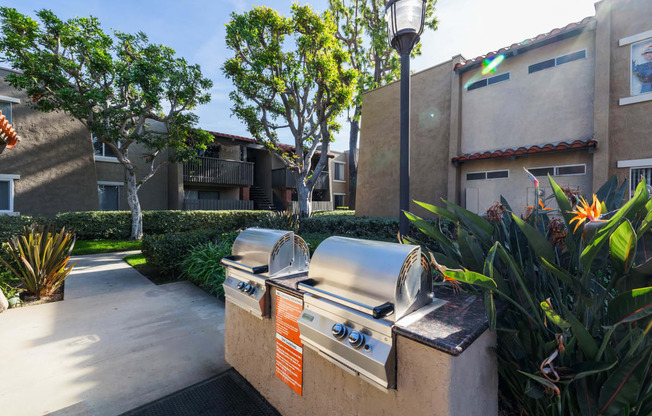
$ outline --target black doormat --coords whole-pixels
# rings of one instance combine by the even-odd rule
[[[232,368],[217,376],[184,389],[158,400],[125,413],[120,416],[208,416],[212,415],[221,416],[281,416],[239,373]]]

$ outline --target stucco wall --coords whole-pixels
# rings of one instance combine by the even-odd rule
[[[495,74],[480,75],[482,68],[471,70],[462,74],[462,85],[508,72],[509,80],[469,91],[462,89],[462,153],[467,153],[536,144],[541,144],[569,140],[592,138],[593,126],[594,30],[585,30],[583,34],[550,44],[504,60]],[[586,58],[529,74],[527,66],[543,61],[586,48]]]
[[[303,348],[303,395],[299,396],[275,375],[275,303],[272,302],[271,319],[261,320],[227,301],[225,320],[225,360],[241,374],[284,416],[325,415],[373,415],[484,416],[497,414],[497,371],[495,357],[489,349],[495,346],[495,334],[487,331],[459,356],[454,357],[401,336],[396,337],[397,359],[397,389],[384,392],[361,379],[348,373],[325,359],[308,347]],[[276,288],[271,290],[271,297],[275,299]],[[473,400],[469,400],[469,391],[473,391]]]
[[[168,172],[169,166],[166,164],[159,169],[156,174],[145,183],[138,192],[141,206],[143,210],[168,210]],[[120,189],[119,201],[121,210],[130,210],[127,200],[127,191],[125,180],[125,173],[123,165],[116,162],[95,161],[96,169],[97,181],[116,182],[125,183]],[[145,176],[149,170],[149,166],[143,159],[144,148],[137,144],[133,144],[129,150],[129,157],[135,165],[137,169],[137,176],[139,179]],[[164,152],[158,156],[156,163],[159,163],[167,158],[167,152]]]
[[[386,217],[397,217],[399,209],[399,125],[400,82],[396,82],[364,94],[360,139],[360,149],[356,201],[356,215],[364,215]],[[411,76],[411,172],[410,199],[439,204],[439,199],[447,195],[447,176],[450,123],[451,76],[453,76],[452,60]],[[421,215],[427,215],[426,211],[412,203],[409,209]]]
[[[62,113],[44,113],[33,110],[26,105],[27,97],[4,82],[4,78],[9,72],[0,70],[0,95],[21,99],[20,104],[13,104],[13,125],[22,139],[12,150],[6,149],[0,156],[0,174],[19,174],[21,179],[14,181],[15,189],[14,210],[23,214],[35,215],[39,214],[48,215],[69,211],[98,210],[98,197],[92,145],[88,131],[80,122],[72,121],[70,117]]]
[[[610,89],[609,136],[610,140],[608,165],[610,175],[616,173],[620,180],[629,176],[629,168],[623,169],[616,168],[618,161],[652,158],[652,101],[643,102],[626,105],[620,105],[618,100],[630,96],[631,52],[631,44],[620,46],[618,40],[645,32],[652,31],[652,2],[644,0],[612,1],[602,3],[610,3],[606,10],[611,10],[611,36],[609,46],[611,51],[610,64]],[[652,98],[652,93],[647,94]]]
[[[464,163],[461,167],[461,189],[462,205],[473,212],[483,214],[491,205],[500,200],[501,195],[506,199],[515,213],[522,213],[525,206],[534,204],[534,185],[522,168],[530,168],[585,164],[587,173],[580,175],[552,176],[558,185],[580,191],[584,195],[590,196],[592,191],[592,155],[585,151],[578,151],[551,154],[544,154],[521,157],[515,160],[503,159],[481,160]],[[466,181],[466,174],[471,172],[494,171],[497,170],[509,170],[509,178]],[[542,200],[551,195],[551,187],[546,177],[539,177],[540,188],[544,193]],[[478,198],[477,205],[467,200],[467,192],[477,193]],[[546,203],[548,207],[557,208],[556,203],[552,200]]]

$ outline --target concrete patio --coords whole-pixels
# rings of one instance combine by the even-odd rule
[[[78,257],[79,262],[66,283],[64,301],[10,310],[0,315],[0,413],[10,415],[116,415],[167,395],[220,373],[229,367],[224,360],[224,304],[187,281],[156,286],[121,259],[128,253],[110,253]]]

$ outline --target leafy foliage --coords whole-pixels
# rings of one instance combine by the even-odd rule
[[[212,82],[202,76],[199,65],[189,65],[183,58],[176,58],[173,49],[150,42],[144,33],[130,34],[115,31],[112,36],[105,33],[95,17],[77,17],[64,21],[47,9],[36,12],[39,22],[11,8],[1,7],[0,12],[1,24],[0,43],[1,59],[21,71],[7,75],[6,81],[13,87],[26,92],[36,110],[47,112],[64,111],[85,125],[98,141],[111,149],[125,169],[129,196],[128,201],[132,211],[132,238],[139,239],[142,235],[142,220],[137,191],[168,159],[185,160],[196,156],[196,149],[202,149],[214,138],[209,133],[193,128],[199,118],[188,111],[209,101]],[[143,147],[142,162],[147,168],[141,173],[130,150],[135,143]]]
[[[33,294],[39,299],[44,296],[50,296],[59,288],[70,273],[76,263],[69,265],[69,260],[75,241],[74,232],[67,231],[64,226],[59,232],[54,227],[35,224],[31,226],[25,226],[22,234],[15,236],[2,248],[11,260],[7,261],[0,255],[0,261],[19,278],[27,291]]]
[[[292,231],[297,233],[299,229],[299,216],[290,211],[277,211],[262,219],[256,224],[257,227],[264,228],[281,230]]]
[[[202,287],[206,289],[212,294],[218,297],[222,297],[224,293],[222,285],[225,279],[225,269],[219,264],[222,258],[231,254],[231,250],[238,233],[222,234],[219,242],[209,242],[200,244],[194,247],[183,261],[181,265],[184,272],[182,276]]]
[[[490,221],[445,200],[446,209],[421,203],[432,212],[457,224],[457,238],[427,226],[411,213],[411,220],[424,233],[440,244],[431,248],[435,265],[439,275],[469,290],[483,294],[491,328],[499,330],[497,353],[502,394],[519,407],[513,413],[535,415],[649,415],[652,411],[652,272],[645,245],[649,243],[649,224],[652,219],[652,202],[644,181],[639,184],[633,197],[619,208],[613,205],[623,199],[623,187],[613,177],[597,194],[610,213],[580,226],[581,230],[573,232],[571,204],[560,187],[549,177],[555,198],[562,211],[560,215],[549,210],[535,208],[525,221],[512,213],[507,202],[503,200],[504,212]],[[497,317],[495,298],[503,300],[509,307],[503,316]],[[561,236],[559,225],[563,219]]]
[[[357,71],[344,67],[348,58],[335,36],[336,27],[330,13],[317,14],[310,7],[293,4],[290,18],[282,16],[272,9],[265,7],[255,7],[250,11],[239,15],[234,12],[227,26],[226,45],[235,54],[224,63],[223,70],[226,77],[233,81],[235,89],[230,95],[233,113],[246,124],[251,135],[279,155],[297,176],[297,189],[302,216],[309,215],[312,191],[326,163],[332,131],[337,131],[340,127],[336,121],[337,116],[348,107],[354,93]],[[279,135],[280,131],[287,131],[294,140],[294,150],[280,144]],[[312,161],[319,147],[321,153],[314,167]]]

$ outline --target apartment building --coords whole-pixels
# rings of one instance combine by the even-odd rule
[[[21,137],[21,142],[10,151],[0,152],[0,214],[52,215],[60,212],[104,210],[128,210],[127,196],[124,169],[110,149],[92,138],[85,126],[63,113],[44,113],[33,110],[27,104],[27,97],[4,82],[0,82],[0,110]],[[162,210],[293,209],[292,200],[296,201],[296,179],[278,155],[271,153],[253,139],[211,131],[215,140],[198,158],[196,162],[165,164],[139,191],[140,202],[143,210]],[[333,201],[345,205],[347,199],[346,166],[340,167],[345,158],[341,153],[329,153],[329,163],[320,177],[313,194],[313,210],[333,210]],[[137,155],[145,150],[133,144],[130,152],[139,172],[146,172],[148,167]],[[12,70],[0,68],[0,80]],[[170,157],[166,152],[157,156],[162,159]]]
[[[590,195],[613,174],[634,184],[643,175],[652,180],[652,118],[652,19],[652,2],[644,0],[604,0],[596,4],[596,15],[476,58],[466,59],[460,55],[412,76],[411,149],[411,199],[440,204],[442,198],[458,203],[475,213],[482,213],[503,195],[516,212],[535,202],[533,185],[522,168],[526,168],[541,179],[541,198],[551,194],[546,176],[551,174],[560,185]],[[394,83],[364,94],[357,194],[357,215],[397,216],[399,187],[399,83]],[[425,211],[413,204],[411,210],[427,216]]]

